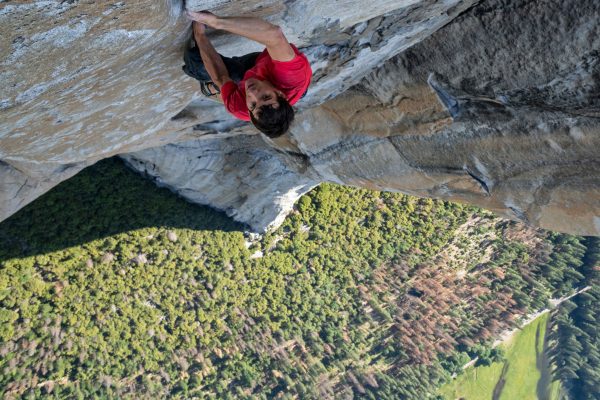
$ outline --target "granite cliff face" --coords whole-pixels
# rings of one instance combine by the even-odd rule
[[[1,60],[0,129],[0,218],[5,218],[59,182],[99,159],[120,153],[130,166],[194,202],[216,206],[258,231],[280,222],[298,197],[322,181],[466,202],[545,228],[581,234],[600,235],[600,31],[600,5],[595,1],[372,1],[367,8],[359,1],[186,1],[188,9],[209,9],[221,15],[248,14],[267,17],[284,28],[287,37],[308,55],[315,75],[307,96],[298,103],[296,121],[288,136],[272,141],[259,135],[253,128],[230,117],[221,106],[201,98],[196,82],[181,73],[181,55],[190,31],[179,2],[102,3],[38,1],[0,3]],[[214,33],[215,46],[226,56],[260,49],[249,41],[226,34]]]

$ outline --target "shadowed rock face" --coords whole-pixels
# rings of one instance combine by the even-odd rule
[[[121,153],[129,165],[194,202],[217,206],[258,231],[279,223],[301,194],[323,181],[467,202],[548,229],[600,236],[600,27],[600,6],[594,0],[572,1],[406,1],[342,2],[314,1],[292,2],[187,1],[188,9],[210,9],[221,15],[247,14],[265,16],[284,27],[287,36],[307,53],[315,74],[307,96],[298,105],[296,121],[288,135],[273,141],[257,135],[253,128],[228,116],[221,106],[198,97],[196,83],[181,73],[181,55],[189,29],[178,2],[148,2],[143,6],[45,2],[0,5],[1,56],[0,149],[1,218],[5,218],[49,188],[96,160]],[[235,36],[215,33],[215,46],[227,56],[260,49]]]

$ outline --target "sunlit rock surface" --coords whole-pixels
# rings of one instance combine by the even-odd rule
[[[0,154],[1,218],[5,218],[54,185],[101,158],[121,153],[129,165],[194,202],[216,206],[258,231],[279,223],[301,194],[323,181],[467,202],[544,228],[600,236],[600,5],[595,1],[373,1],[368,4],[356,1],[187,1],[188,9],[209,9],[220,15],[261,15],[282,26],[288,38],[308,55],[315,75],[307,96],[298,103],[296,121],[288,136],[274,141],[260,137],[252,127],[230,117],[220,105],[200,98],[196,82],[181,73],[181,56],[189,35],[189,23],[182,17],[182,2],[94,3],[48,1],[0,2]],[[261,49],[257,45],[229,34],[213,33],[214,45],[227,56]]]
[[[280,152],[265,144],[258,135],[242,135],[230,138],[192,141],[149,149],[122,156],[128,165],[154,179],[158,185],[170,187],[192,202],[215,205],[237,220],[248,223],[257,230],[279,225],[290,211],[298,198],[317,184],[316,175],[310,173],[305,158]],[[156,164],[147,160],[157,160]]]

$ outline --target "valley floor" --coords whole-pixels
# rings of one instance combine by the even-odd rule
[[[324,184],[302,197],[280,228],[259,237],[245,233],[245,228],[217,211],[189,203],[127,169],[119,159],[101,161],[52,190],[0,224],[0,398],[62,398],[299,399],[426,399],[473,357],[486,358],[494,338],[515,327],[514,321],[584,286],[579,270],[586,250],[581,238],[549,233],[495,217],[491,213],[458,204]],[[516,334],[506,348],[507,363],[469,370],[443,391],[449,398],[490,399],[532,399],[550,387],[542,349],[547,317],[543,317]]]
[[[530,400],[542,399],[555,400],[560,399],[560,383],[551,381],[551,371],[543,351],[547,344],[546,335],[549,314],[545,312],[500,346],[506,350],[506,359],[502,362],[497,362],[490,365],[467,369],[464,373],[440,389],[440,393],[447,399],[484,400],[509,400],[513,399]]]

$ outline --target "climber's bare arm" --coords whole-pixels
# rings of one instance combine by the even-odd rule
[[[204,65],[211,79],[220,89],[225,83],[231,79],[224,63],[221,57],[214,48],[205,33],[205,28],[203,24],[197,22],[193,22],[193,27],[194,37],[199,50]]]
[[[220,17],[208,12],[188,12],[189,17],[194,20],[207,25],[215,29],[221,29],[250,39],[265,45],[272,59],[280,61],[290,61],[295,57],[295,53],[280,27],[258,18],[250,17]]]

